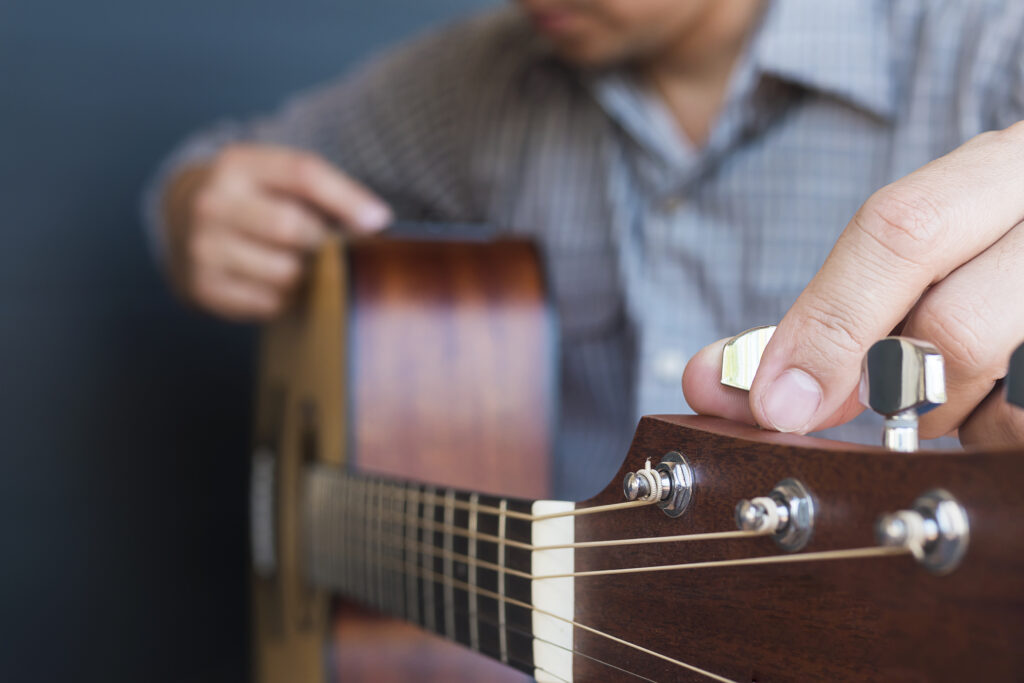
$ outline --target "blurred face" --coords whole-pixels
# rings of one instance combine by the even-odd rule
[[[649,58],[670,49],[676,41],[685,39],[719,0],[518,0],[537,30],[549,39],[564,59],[585,66],[602,66]]]

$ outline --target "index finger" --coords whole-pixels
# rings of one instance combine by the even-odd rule
[[[350,229],[361,231],[374,231],[386,227],[392,219],[390,208],[370,190],[315,154],[284,147],[262,145],[241,147],[225,152],[240,165],[245,167],[253,180],[271,189],[298,197]]]
[[[926,288],[984,250],[1018,222],[1024,213],[1024,195],[1012,187],[1024,173],[1024,128],[1019,124],[1004,131],[980,135],[954,151],[874,193],[846,227],[823,266],[784,317],[764,353],[750,393],[751,410],[759,424],[779,431],[807,432],[833,420],[833,416],[848,403],[857,386],[861,362],[871,344],[890,333],[905,316]]]

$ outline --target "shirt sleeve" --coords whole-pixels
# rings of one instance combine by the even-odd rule
[[[276,143],[315,152],[359,180],[390,203],[399,217],[474,220],[466,179],[466,148],[476,124],[473,103],[489,85],[488,66],[492,64],[511,25],[519,18],[507,11],[485,14],[427,34],[383,54],[342,78],[289,99],[276,113],[246,121],[225,121],[189,137],[159,166],[143,197],[143,214],[150,242],[159,261],[163,256],[161,198],[169,180],[184,167],[209,159],[226,145],[239,142]]]

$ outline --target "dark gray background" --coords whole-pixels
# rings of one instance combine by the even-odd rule
[[[148,256],[138,218],[138,194],[157,161],[189,130],[224,115],[244,115],[271,107],[290,92],[330,77],[376,47],[484,3],[488,0],[301,0],[296,2],[185,0],[175,2],[0,0],[0,502],[0,679],[7,681],[231,681],[244,679],[246,636],[245,495],[252,359],[252,331],[216,322],[185,310],[170,299]]]

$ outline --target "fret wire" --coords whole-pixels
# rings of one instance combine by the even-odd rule
[[[498,568],[497,572],[499,601],[499,632],[500,656],[503,663],[508,663],[508,656],[506,620],[505,585],[505,550],[504,539],[506,531],[506,520],[507,500],[502,499],[499,504],[499,519]]]
[[[366,533],[366,525],[369,521],[361,519],[365,516],[365,511],[369,501],[369,488],[363,481],[358,487],[359,491],[357,513],[359,514],[357,546],[361,549],[361,560],[358,564],[358,590],[360,595],[366,595],[368,591],[367,577],[369,576],[369,540]]]
[[[415,568],[417,557],[416,551],[418,529],[415,523],[418,510],[418,497],[414,497],[414,490],[409,486],[406,490],[405,503],[407,520],[405,529],[406,547],[405,556],[406,566],[410,564]],[[416,623],[420,622],[418,608],[419,597],[418,590],[419,578],[410,573],[407,579],[407,611],[410,621]],[[414,535],[410,539],[410,529]]]
[[[384,515],[389,503],[388,497],[390,492],[390,486],[381,481],[380,488],[380,495],[378,503],[378,526],[380,535],[378,541],[378,574],[380,585],[380,595],[381,611],[386,614],[391,614],[391,601],[393,597],[387,589],[390,583],[389,567],[385,561],[391,551],[391,544],[385,545],[384,538],[391,538],[392,532],[390,526],[390,514]]]
[[[404,487],[399,485],[393,485],[391,497],[392,520],[391,525],[393,535],[398,538],[403,538]],[[391,583],[393,587],[393,614],[400,617],[407,617],[406,611],[407,601],[405,597],[406,586],[404,577],[399,570],[391,569]],[[392,548],[391,558],[395,565],[401,566],[404,560],[403,554],[404,550],[402,544]]]
[[[454,510],[452,505],[455,493],[453,489],[447,489],[445,496],[444,519],[445,532],[443,542],[446,553],[443,566],[445,575],[449,578],[444,585],[445,615],[445,626],[446,636],[451,639],[455,639],[455,628],[453,608],[454,604],[454,591],[451,582],[453,575],[453,538],[450,530],[453,526],[454,518]]]
[[[405,601],[404,596],[405,585],[404,578],[398,571],[391,569],[389,576],[392,610],[392,614],[399,616],[404,616]],[[392,484],[390,490],[391,530],[394,537],[401,538],[401,524],[403,508],[401,506],[401,500],[399,496],[400,486]],[[394,564],[401,565],[403,552],[402,545],[391,547],[390,558]]]
[[[429,586],[424,585],[423,589],[424,601],[424,609],[423,609],[425,620],[424,626],[430,631],[435,632],[436,612],[434,601],[435,593],[433,584]],[[425,519],[429,518],[434,520],[434,502],[433,487],[428,487],[424,492],[424,508],[422,518]],[[423,553],[423,548],[426,544],[421,542],[419,550],[419,554],[422,566],[426,568],[426,559]],[[430,547],[434,548],[434,535],[432,531],[430,533]],[[426,532],[424,529],[424,542],[426,539]]]
[[[374,554],[371,556],[374,561],[374,568],[372,577],[370,579],[373,585],[373,590],[371,594],[378,609],[383,610],[383,593],[381,590],[381,546],[384,542],[384,536],[381,532],[381,527],[384,523],[380,515],[384,512],[381,508],[381,495],[383,492],[383,482],[378,478],[374,487],[374,501],[372,504],[377,510],[376,518],[372,522],[377,528],[374,541]]]
[[[349,521],[351,517],[349,496],[350,480],[346,477],[341,479],[340,488],[340,501],[342,516],[339,525],[341,529],[341,564],[342,584],[347,592],[351,592],[350,577],[349,568],[350,564],[349,559],[351,555],[348,545],[351,539],[349,529]]]
[[[476,536],[478,523],[477,512],[477,506],[479,502],[479,494],[472,493],[469,500],[470,505],[469,516],[468,556],[475,560],[477,553]],[[469,592],[469,607],[470,645],[473,650],[479,651],[479,626],[478,601],[476,592]],[[471,561],[468,565],[468,584],[477,586],[477,564]]]

